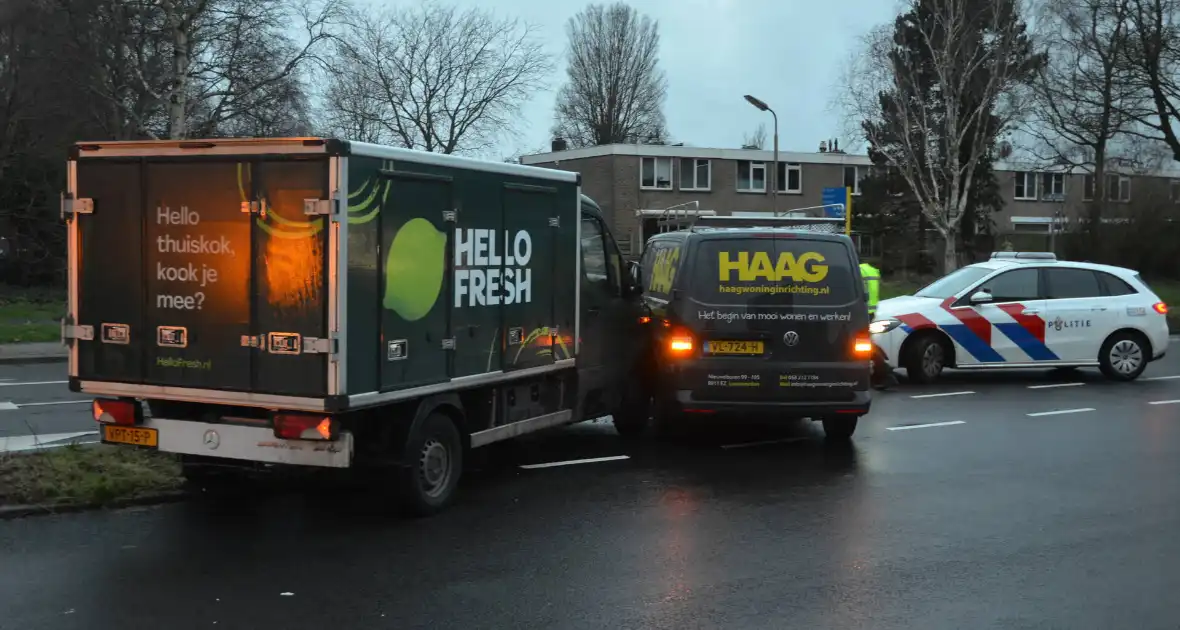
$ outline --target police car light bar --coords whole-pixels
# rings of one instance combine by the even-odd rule
[[[1031,260],[1050,260],[1057,261],[1056,255],[1051,252],[1016,252],[1000,251],[991,253],[991,259],[1008,259]]]

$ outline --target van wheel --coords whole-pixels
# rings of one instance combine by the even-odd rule
[[[911,382],[923,384],[931,384],[938,378],[945,366],[948,354],[946,346],[939,338],[933,335],[926,335],[914,341],[913,345],[906,350],[905,365],[908,377]]]
[[[850,440],[855,431],[858,424],[858,417],[853,416],[851,417],[839,417],[823,418],[822,423],[826,439],[835,442],[841,442]]]
[[[409,437],[406,451],[409,460],[406,465],[398,468],[398,481],[401,507],[413,516],[427,516],[439,512],[451,502],[463,470],[463,447],[459,432],[452,420],[445,415],[437,412],[429,415]]]
[[[1119,381],[1130,381],[1139,377],[1147,367],[1149,350],[1146,342],[1142,335],[1130,332],[1120,332],[1108,338],[1104,343],[1100,351],[1099,362],[1101,372],[1109,379]]]

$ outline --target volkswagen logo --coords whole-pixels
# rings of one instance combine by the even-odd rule
[[[213,429],[209,429],[204,433],[203,442],[206,447],[211,450],[216,450],[219,446],[220,442],[220,438],[217,432]]]
[[[784,343],[788,346],[794,346],[798,344],[799,340],[799,336],[797,332],[793,331],[789,331],[784,334],[783,339]]]

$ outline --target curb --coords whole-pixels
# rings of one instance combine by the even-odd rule
[[[40,364],[65,363],[69,360],[67,355],[57,356],[14,356],[0,355],[0,364]]]
[[[75,503],[40,505],[22,505],[0,506],[0,520],[8,520],[34,516],[44,516],[100,510],[111,510],[177,502],[190,497],[190,493],[180,490],[163,493],[113,501],[106,503]]]
[[[59,343],[51,342],[18,343],[0,344],[0,364],[25,364],[67,362],[69,355],[69,349]]]

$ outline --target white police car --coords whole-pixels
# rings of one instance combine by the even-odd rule
[[[1168,345],[1167,306],[1146,285],[1135,271],[1119,267],[1058,260],[1054,254],[1034,252],[995,252],[988,261],[960,268],[911,295],[881,301],[870,330],[875,348],[891,368],[905,367],[911,382],[932,383],[944,368],[975,369],[1098,366],[1107,378],[1125,381],[1136,379],[1150,362],[1164,357]]]

